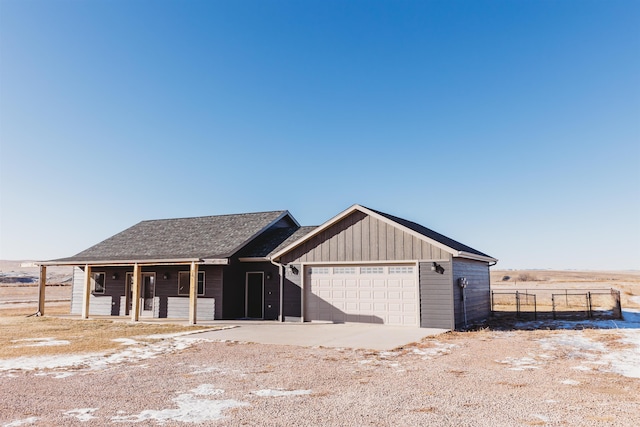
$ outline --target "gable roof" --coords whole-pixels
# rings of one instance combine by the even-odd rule
[[[268,230],[257,238],[238,253],[239,258],[268,260],[271,255],[286,247],[304,236],[318,226],[302,226],[304,227],[274,228]]]
[[[498,260],[488,255],[416,223],[356,204],[349,208],[323,224],[317,227],[298,240],[272,253],[272,259],[277,259],[299,246],[313,237],[337,223],[351,214],[355,211],[359,211],[383,221],[435,246],[440,248],[456,257],[473,259],[490,262],[497,262]]]
[[[143,221],[69,258],[56,259],[50,262],[71,264],[76,263],[112,263],[200,261],[225,259],[233,255],[255,238],[285,218],[286,226],[298,226],[297,222],[286,210],[265,212]]]

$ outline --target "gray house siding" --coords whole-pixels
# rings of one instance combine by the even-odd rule
[[[464,309],[466,305],[467,324],[481,321],[487,318],[490,313],[490,290],[489,267],[487,262],[477,261],[459,258],[453,258],[453,279],[455,322],[456,328],[464,327]],[[458,280],[463,277],[467,279],[467,286],[464,292],[466,299],[464,305],[462,298],[462,290],[458,284]]]
[[[120,295],[124,295],[124,277],[122,284],[117,280],[112,279],[112,274],[109,269],[96,267],[91,271],[96,272],[105,272],[105,294],[90,294],[89,311],[89,315],[119,315],[120,311]],[[74,267],[73,272],[73,283],[71,309],[71,314],[82,314],[82,307],[84,284],[84,268]]]
[[[281,261],[286,264],[293,262],[323,262],[374,261],[428,259],[449,259],[449,253],[385,222],[359,211],[355,211],[331,227],[321,232],[290,252],[283,255]]]
[[[182,271],[189,272],[188,266],[158,266],[142,268],[142,273],[155,273],[154,317],[167,318],[165,317],[188,318],[188,295],[178,295],[178,273]],[[105,294],[90,294],[89,315],[126,315],[126,297],[125,293],[127,273],[132,273],[134,268],[118,267],[94,267],[91,272],[105,272]],[[205,294],[198,296],[198,317],[205,319],[221,318],[222,300],[222,266],[200,266],[199,271],[205,271]],[[76,266],[73,271],[73,283],[71,309],[71,314],[81,314],[84,285],[84,269]],[[216,299],[221,300],[216,304]]]
[[[248,272],[260,272],[264,273],[264,282],[263,307],[264,319],[271,320],[277,319],[279,315],[280,294],[279,283],[279,270],[277,266],[269,262],[244,262],[242,263],[232,260],[231,265],[225,267],[223,290],[224,298],[223,303],[222,318],[227,319],[237,319],[246,317],[245,307],[246,295],[246,278]],[[269,274],[272,278],[267,278]]]
[[[291,266],[295,267],[298,273],[296,274],[289,268],[285,268],[283,302],[283,313],[286,320],[297,319],[298,321],[301,317],[302,290],[301,285],[302,273],[300,264],[291,264]]]
[[[454,329],[454,318],[452,280],[452,274],[451,261],[437,263],[445,269],[443,275],[431,270],[432,265],[431,262],[420,262],[419,267],[420,305],[420,311],[421,317],[420,326],[427,328],[437,328]]]

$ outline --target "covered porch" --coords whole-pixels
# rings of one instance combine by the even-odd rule
[[[44,262],[39,264],[38,307],[38,315],[45,315],[47,267],[63,265],[75,267],[74,276],[78,271],[83,275],[79,278],[74,278],[74,289],[75,293],[72,297],[72,308],[75,304],[80,306],[76,315],[81,319],[88,319],[90,315],[94,318],[96,314],[91,312],[91,303],[101,297],[115,306],[109,318],[126,316],[130,321],[150,320],[157,316],[159,308],[153,307],[156,291],[156,274],[163,275],[165,284],[171,278],[169,273],[159,273],[163,269],[173,272],[172,282],[177,283],[177,289],[171,291],[177,295],[173,299],[180,302],[181,310],[173,310],[172,316],[168,316],[165,303],[164,317],[186,319],[191,326],[199,322],[198,297],[204,295],[204,272],[201,268],[202,265],[224,265],[228,260],[192,260],[125,262],[96,262],[76,263]],[[107,284],[117,289],[105,294]],[[207,304],[215,304],[215,298],[207,298]],[[151,278],[151,295],[147,290]],[[151,317],[144,317],[144,313],[149,313],[150,309]],[[212,312],[209,320],[213,320],[213,308]]]

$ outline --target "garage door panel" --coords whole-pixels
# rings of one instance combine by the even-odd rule
[[[383,290],[373,291],[373,297],[375,300],[382,299],[387,299],[387,293]]]
[[[419,326],[417,277],[414,266],[393,267],[380,265],[363,267],[315,267],[311,270],[310,285],[306,291],[309,297],[305,317],[309,320],[327,320],[337,322],[359,322]]]

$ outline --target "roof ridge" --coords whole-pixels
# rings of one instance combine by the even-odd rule
[[[245,215],[249,215],[268,214],[275,213],[282,214],[288,212],[288,210],[275,210],[271,211],[249,212],[244,213],[228,214],[211,215],[195,216],[184,217],[172,218],[163,218],[143,220],[138,223],[143,223],[159,221],[174,221],[190,219],[212,218],[231,217],[235,217]]]

